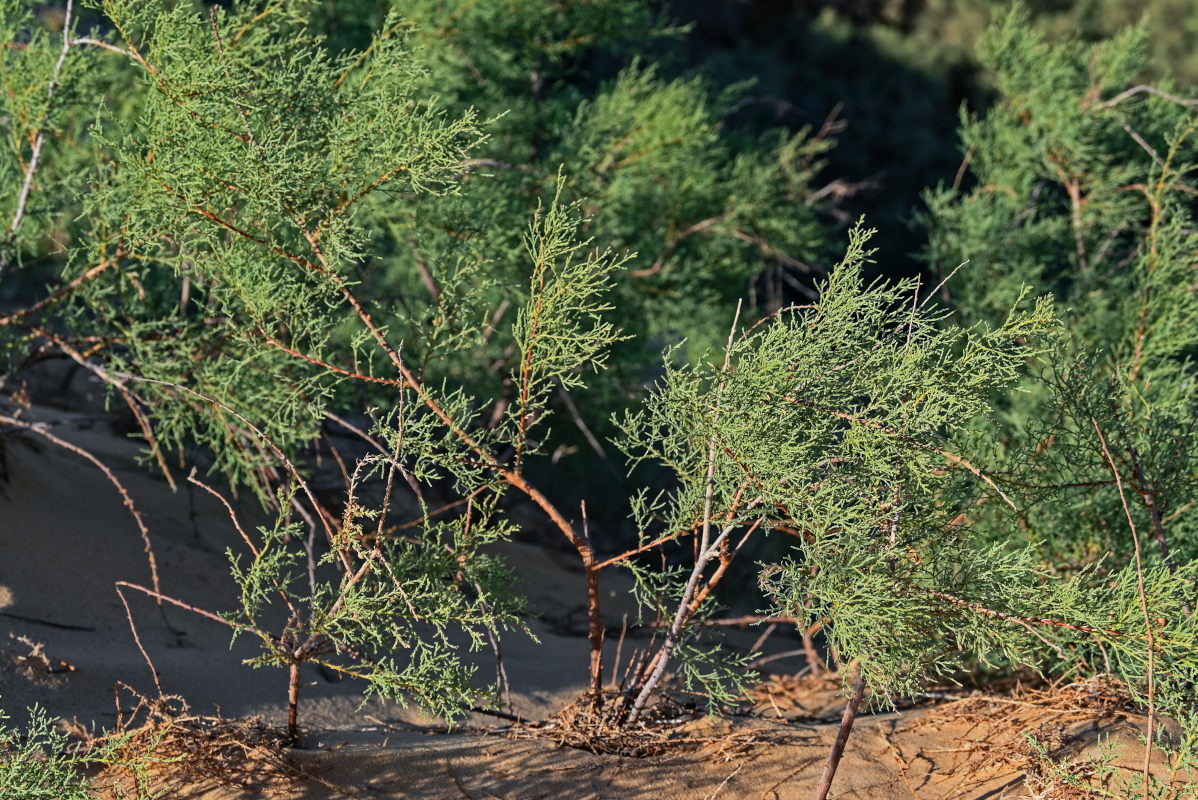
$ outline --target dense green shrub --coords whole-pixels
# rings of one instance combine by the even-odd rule
[[[928,193],[929,263],[946,273],[968,259],[947,286],[953,305],[964,319],[997,319],[1011,299],[1027,291],[1052,293],[1070,334],[999,411],[1010,432],[997,439],[984,427],[961,432],[960,440],[980,444],[996,478],[1018,504],[1013,527],[1010,514],[978,515],[977,534],[991,540],[1031,548],[1045,571],[1058,576],[1087,575],[1096,609],[1120,594],[1130,603],[1131,567],[1143,561],[1150,596],[1141,616],[1151,618],[1157,644],[1193,627],[1193,567],[1198,556],[1194,502],[1198,458],[1193,429],[1198,418],[1198,388],[1193,360],[1198,342],[1194,277],[1198,247],[1192,224],[1197,103],[1168,84],[1156,88],[1136,82],[1145,71],[1146,33],[1141,27],[1092,46],[1050,42],[1016,10],[990,30],[978,50],[1001,94],[988,115],[963,119],[962,137],[976,185],[967,191],[942,187]],[[1155,668],[1163,670],[1154,698],[1157,708],[1193,724],[1192,654],[1160,648]],[[1147,652],[1109,651],[1092,642],[1078,647],[1057,669],[1117,670],[1140,692],[1152,684]],[[1184,736],[1174,758],[1192,766],[1192,746]],[[1176,581],[1166,597],[1151,593]],[[1139,537],[1118,522],[1123,515]]]
[[[241,602],[223,621],[262,642],[260,663],[289,668],[292,737],[297,736],[298,665],[308,660],[366,681],[368,690],[451,718],[483,698],[455,640],[479,646],[519,623],[506,572],[485,548],[513,534],[508,501],[519,495],[583,562],[591,649],[590,712],[620,726],[637,723],[668,667],[718,704],[739,694],[746,659],[714,648],[696,623],[718,603],[717,584],[768,534],[782,556],[759,568],[765,610],[819,626],[842,662],[854,664],[854,712],[867,684],[891,702],[976,664],[1120,675],[1147,704],[1193,729],[1195,652],[1194,371],[1193,101],[1137,84],[1146,38],[1137,30],[1091,48],[1049,43],[1016,12],[990,31],[979,52],[994,71],[998,102],[985,118],[966,117],[961,131],[973,179],[928,193],[929,260],[945,282],[869,280],[870,233],[853,227],[845,259],[812,289],[794,278],[826,245],[811,186],[829,131],[774,134],[751,145],[731,129],[738,93],[633,57],[653,20],[638,2],[564,3],[414,3],[407,19],[382,11],[369,42],[357,25],[311,25],[322,3],[276,0],[200,10],[188,3],[105,0],[93,6],[95,30],[83,37],[71,5],[56,34],[12,0],[0,6],[6,137],[0,210],[11,223],[2,251],[16,309],[0,319],[9,377],[48,350],[88,368],[133,410],[150,453],[172,481],[167,455],[200,446],[232,487],[251,485],[279,522],[242,537],[250,553],[230,554]],[[561,411],[601,450],[589,426],[614,406],[616,439],[632,467],[634,549],[621,550],[537,481],[534,465],[552,452],[549,422]],[[604,692],[599,577],[609,567],[631,570],[645,614],[665,624],[663,639],[616,698]],[[344,468],[347,495],[334,507],[311,491],[305,457],[329,424],[355,431],[373,453]],[[786,307],[767,276],[782,270],[813,303]],[[399,529],[390,514],[395,493],[409,493],[422,516]],[[1192,767],[1191,736],[1170,752],[1177,767]],[[610,505],[615,483],[582,488]],[[378,504],[358,492],[370,480],[385,488]],[[6,410],[4,424],[50,436]]]

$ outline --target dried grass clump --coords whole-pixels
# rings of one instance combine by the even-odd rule
[[[978,786],[1001,777],[1021,779],[1030,796],[1067,800],[1085,800],[1108,796],[1088,783],[1100,770],[1086,754],[1089,747],[1100,744],[1100,737],[1124,732],[1135,736],[1139,732],[1128,720],[1143,715],[1124,685],[1112,676],[1099,676],[1066,685],[1030,689],[1017,687],[1008,695],[973,694],[938,705],[894,730],[889,740],[897,758],[910,765],[921,759],[938,762],[946,780],[932,781],[943,794],[934,796],[949,797],[963,787]],[[954,748],[930,750],[906,744],[918,738],[902,736],[929,730],[940,730],[965,728]]]
[[[634,724],[621,724],[619,714],[595,712],[590,693],[586,693],[547,722],[517,726],[512,729],[512,735],[552,740],[560,746],[567,746],[597,754],[605,754],[636,758],[696,756],[706,756],[727,760],[744,753],[754,746],[767,742],[760,731],[734,731],[727,720],[709,717],[694,709],[683,706],[667,696],[647,708]],[[620,707],[626,696],[612,693],[607,708]]]
[[[167,696],[151,699],[124,687],[134,695],[136,703],[127,713],[121,709],[118,695],[118,723],[112,731],[87,741],[86,746],[104,766],[93,782],[111,796],[142,796],[151,790],[170,797],[183,788],[208,783],[259,792],[271,787],[308,779],[307,775],[295,766],[287,754],[286,733],[265,724],[261,717],[236,719],[190,714],[186,702],[179,696]]]

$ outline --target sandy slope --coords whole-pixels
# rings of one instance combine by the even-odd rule
[[[295,754],[300,765],[320,779],[281,786],[265,795],[206,784],[172,791],[170,796],[319,798],[345,795],[381,798],[592,798],[809,797],[836,728],[833,724],[742,718],[734,722],[703,720],[688,723],[691,736],[707,742],[696,751],[646,759],[598,755],[493,728],[497,720],[475,716],[466,728],[447,735],[438,723],[396,706],[372,703],[359,713],[357,686],[333,682],[314,669],[306,671],[300,709],[310,749]],[[19,718],[23,707],[37,701],[56,715],[101,729],[115,720],[114,688],[119,680],[152,695],[154,684],[132,636],[113,581],[150,582],[142,541],[117,493],[97,469],[37,437],[5,435],[0,495],[0,696],[3,707]],[[1013,749],[988,752],[978,736],[1032,730],[1057,739],[1063,751],[1086,749],[1101,732],[1133,729],[1119,715],[1079,720],[1039,710],[1018,719],[971,706],[973,714],[930,717],[927,710],[863,718],[854,732],[832,796],[866,798],[1015,797],[1023,792],[1021,775],[1030,762]],[[118,438],[103,418],[89,426],[61,425],[54,432],[93,451],[117,472],[146,518],[158,556],[164,592],[217,611],[233,590],[223,550],[239,543],[221,506],[201,491],[172,493],[163,479],[137,465],[138,444]],[[227,629],[173,608],[163,616],[149,598],[129,597],[143,643],[161,674],[164,691],[185,696],[194,712],[282,719],[286,676],[274,670],[252,670],[239,663],[256,652],[248,641],[230,648]],[[517,714],[547,719],[582,690],[588,656],[575,609],[580,605],[582,577],[567,558],[515,543],[506,548],[540,617],[531,623],[540,645],[519,634],[504,638],[504,653]],[[827,687],[789,690],[779,684],[763,717],[789,716],[799,706],[818,716],[835,715],[840,703]],[[625,584],[605,575],[608,614],[617,622],[630,601]],[[63,409],[34,408],[28,417],[61,420],[84,415]],[[15,637],[41,645],[52,671],[29,660],[30,646]],[[481,675],[489,676],[493,658],[481,654]],[[962,765],[971,758],[983,772],[971,775]]]

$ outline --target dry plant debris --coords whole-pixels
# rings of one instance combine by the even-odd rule
[[[287,753],[285,732],[267,726],[260,717],[236,719],[190,714],[186,702],[179,696],[165,696],[151,699],[123,687],[134,694],[136,703],[130,711],[121,710],[118,694],[118,722],[113,731],[86,741],[84,746],[94,753],[104,752],[107,765],[93,781],[106,792],[105,797],[137,796],[151,787],[167,797],[185,787],[192,790],[198,784],[209,783],[257,792],[311,778],[292,762]]]
[[[1007,695],[973,694],[932,707],[909,722],[893,729],[887,737],[893,757],[898,761],[915,797],[948,800],[992,781],[1005,780],[1003,797],[1030,797],[1057,800],[1088,800],[1109,795],[1088,781],[1098,773],[1085,751],[1107,735],[1140,733],[1130,720],[1143,715],[1120,682],[1105,675],[1065,685],[1031,689],[1018,686]],[[918,743],[919,732],[936,732],[941,739],[948,731],[958,731],[955,746],[930,749]],[[934,771],[913,787],[911,774],[920,763],[937,765]]]
[[[726,761],[744,754],[754,747],[772,741],[767,731],[756,730],[735,730],[731,720],[704,715],[695,709],[682,706],[667,696],[648,708],[635,724],[621,725],[609,714],[593,712],[590,694],[585,694],[564,708],[556,717],[545,722],[513,726],[509,731],[511,736],[547,739],[558,744],[594,753],[639,758],[697,756]],[[618,702],[624,697],[615,693],[609,699]]]
[[[836,722],[840,720],[845,701],[842,678],[831,671],[818,675],[809,673],[802,675],[775,675],[747,690],[748,713],[770,719],[792,722]]]
[[[24,635],[18,636],[11,633],[9,637],[28,648],[27,653],[15,655],[11,659],[15,667],[31,680],[44,683],[49,677],[74,672],[77,668],[63,660],[53,660],[45,652],[45,643],[37,642]]]

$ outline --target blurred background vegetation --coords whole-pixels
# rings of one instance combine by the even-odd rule
[[[957,130],[961,108],[983,113],[994,100],[992,77],[979,63],[975,47],[988,26],[1011,8],[1009,0],[687,0],[672,3],[646,2],[515,0],[505,3],[362,0],[326,0],[328,34],[335,47],[362,47],[392,7],[422,29],[419,35],[436,65],[431,82],[441,96],[491,112],[510,110],[509,119],[522,121],[533,102],[525,69],[541,58],[545,84],[584,97],[635,57],[658,66],[660,78],[700,75],[714,89],[738,88],[737,97],[728,104],[726,122],[744,141],[771,129],[832,128],[837,146],[825,154],[815,188],[828,203],[820,207],[842,229],[864,212],[879,231],[879,248],[889,254],[884,269],[894,275],[917,273],[926,235],[912,219],[925,189],[954,181],[963,156]],[[1183,87],[1198,84],[1198,12],[1190,0],[1025,0],[1032,23],[1051,39],[1094,43],[1136,24],[1145,28],[1150,50],[1142,79],[1158,85],[1167,80]],[[825,260],[835,257],[835,248],[820,252]],[[558,28],[543,24],[556,17]]]

